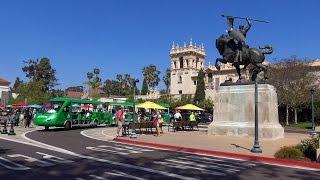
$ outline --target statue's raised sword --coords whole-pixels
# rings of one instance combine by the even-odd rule
[[[240,19],[246,19],[248,18],[242,17],[232,16],[224,15],[220,15],[225,18]],[[266,23],[270,23],[268,21],[260,20],[249,18],[247,19],[249,20],[259,22]]]

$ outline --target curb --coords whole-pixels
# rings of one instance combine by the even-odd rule
[[[291,160],[283,159],[279,159],[268,157],[249,155],[240,154],[225,152],[210,150],[199,149],[193,148],[176,146],[163,144],[152,143],[139,141],[131,140],[120,138],[119,137],[114,139],[114,141],[133,145],[139,145],[157,148],[167,149],[168,150],[180,152],[193,153],[201,154],[205,155],[218,156],[228,158],[232,158],[263,163],[276,165],[293,167],[296,168],[310,168],[318,170],[320,170],[320,163],[312,162],[307,162]]]

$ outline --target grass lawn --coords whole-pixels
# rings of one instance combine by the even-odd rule
[[[298,124],[296,124],[292,123],[287,126],[286,124],[281,124],[285,127],[288,127],[302,129],[311,129],[312,127],[312,123],[310,122],[298,122]]]

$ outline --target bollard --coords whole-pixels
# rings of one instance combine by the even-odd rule
[[[11,124],[9,133],[7,134],[10,135],[16,135],[16,133],[14,131],[14,124],[13,120],[11,120]]]
[[[7,127],[7,120],[5,120],[4,125],[4,127],[2,131],[1,130],[1,134],[8,134]]]

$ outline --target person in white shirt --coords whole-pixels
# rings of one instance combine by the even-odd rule
[[[176,111],[175,115],[174,113],[174,120],[177,121],[181,120],[182,118],[182,116],[179,111]]]

